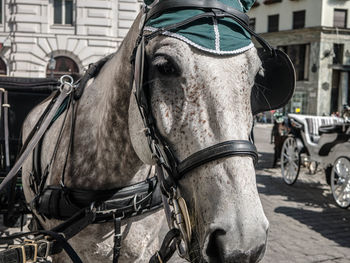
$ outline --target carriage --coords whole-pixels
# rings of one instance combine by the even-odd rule
[[[281,156],[281,172],[285,183],[291,185],[295,183],[300,172],[300,168],[303,162],[308,164],[310,171],[315,170],[318,165],[324,169],[327,183],[331,186],[332,194],[337,205],[343,208],[350,207],[350,123],[339,117],[309,116],[310,115],[289,114],[288,116],[291,128],[290,134],[283,144]]]
[[[44,78],[29,78],[7,77],[0,77],[0,166],[0,183],[2,181],[15,162],[21,147],[21,128],[26,116],[31,109],[47,97],[56,87],[58,82],[54,79]],[[0,193],[0,214],[3,215],[3,224],[8,227],[13,226],[18,220],[18,218],[29,212],[26,207],[22,190],[21,176],[19,171],[18,176],[7,189],[7,191]]]

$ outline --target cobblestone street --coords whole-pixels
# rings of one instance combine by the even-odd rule
[[[271,169],[273,158],[273,145],[269,143],[270,139],[271,125],[258,125],[255,129],[255,137],[260,159],[257,169],[257,184],[264,210],[270,223],[270,227],[268,239],[268,246],[262,263],[279,262],[334,262],[341,263],[350,262],[350,209],[345,210],[337,207],[334,202],[330,188],[326,183],[324,173],[321,169],[314,175],[307,174],[306,168],[301,169],[298,180],[294,185],[290,186],[284,183],[281,175],[280,168]]]

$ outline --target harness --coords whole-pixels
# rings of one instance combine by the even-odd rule
[[[16,177],[18,171],[29,154],[33,151],[33,171],[30,185],[36,196],[29,204],[32,211],[34,210],[41,216],[50,219],[67,220],[49,231],[41,230],[18,234],[0,238],[3,241],[35,235],[34,240],[27,240],[21,245],[10,246],[7,250],[0,252],[0,262],[26,262],[31,259],[34,263],[37,259],[45,259],[51,255],[59,253],[64,249],[74,262],[82,262],[74,250],[67,241],[91,224],[101,223],[113,221],[115,230],[113,256],[113,262],[118,262],[121,246],[121,221],[130,218],[159,210],[162,206],[162,200],[160,188],[156,177],[150,177],[151,173],[150,169],[146,180],[129,186],[106,190],[89,190],[69,188],[64,185],[64,173],[66,162],[64,166],[60,186],[45,186],[49,171],[57,151],[61,139],[63,127],[65,123],[69,108],[73,106],[73,99],[75,95],[80,98],[79,94],[84,88],[81,83],[86,84],[89,79],[97,75],[102,66],[108,59],[104,59],[89,68],[79,85],[73,85],[71,77],[63,76],[60,80],[61,84],[26,140],[19,155],[18,160],[0,186],[0,191]],[[65,112],[65,114],[54,152],[50,162],[42,173],[40,158],[43,139],[46,132],[57,118]],[[74,123],[72,123],[70,138],[74,136]]]
[[[30,204],[40,213],[49,218],[69,219],[50,231],[39,231],[28,233],[36,235],[36,239],[26,242],[19,247],[14,247],[5,253],[17,254],[17,259],[43,257],[57,253],[63,248],[74,262],[81,262],[78,256],[66,241],[90,224],[113,220],[115,227],[115,241],[113,262],[117,262],[120,253],[121,239],[120,228],[122,219],[156,210],[162,204],[164,208],[170,230],[165,237],[160,250],[153,255],[149,262],[154,263],[167,262],[176,250],[183,259],[191,260],[189,255],[192,230],[187,205],[177,189],[178,182],[189,172],[213,160],[235,156],[250,156],[256,165],[258,157],[256,147],[251,140],[233,140],[222,142],[201,150],[182,160],[178,160],[169,146],[158,130],[149,103],[149,88],[146,81],[147,77],[147,62],[145,58],[145,48],[150,40],[170,30],[176,30],[202,18],[214,17],[219,18],[231,18],[256,38],[265,51],[262,56],[263,67],[267,69],[265,76],[256,79],[256,87],[252,94],[252,110],[254,114],[269,109],[273,109],[283,106],[292,96],[295,84],[295,75],[293,66],[288,57],[281,51],[273,49],[267,42],[252,31],[249,27],[249,19],[247,15],[218,1],[208,0],[197,0],[193,2],[186,0],[162,0],[150,8],[144,7],[144,11],[140,26],[140,31],[131,58],[131,62],[133,69],[131,82],[135,89],[135,96],[145,129],[145,134],[153,157],[156,161],[156,176],[134,185],[108,191],[86,191],[79,189],[70,189],[64,186],[64,171],[61,182],[61,186],[51,186],[44,188],[44,184],[48,169],[44,169],[44,175],[36,174],[37,181],[34,185],[38,197]],[[22,153],[8,176],[0,186],[0,192],[19,170],[24,160],[37,145],[65,100],[68,100],[67,107],[74,107],[74,101],[80,98],[88,80],[96,75],[109,58],[105,58],[91,67],[77,86],[63,80],[58,92],[53,97],[48,107],[29,136]],[[174,24],[160,28],[150,33],[146,33],[144,29],[147,22],[163,13],[187,8],[198,9],[204,12]],[[40,162],[34,157],[34,165],[36,172],[41,171]],[[40,156],[40,146],[36,148],[34,156]],[[28,236],[26,233],[8,238]],[[72,124],[71,129],[71,140],[74,129]],[[270,78],[276,73],[275,80]],[[0,263],[2,258],[0,252]]]

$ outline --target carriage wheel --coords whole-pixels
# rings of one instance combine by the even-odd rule
[[[332,169],[331,178],[331,188],[333,195],[334,198],[338,206],[342,208],[346,208],[350,206],[350,160],[346,157],[339,157],[335,162]]]
[[[290,185],[294,184],[298,177],[298,176],[300,169],[300,155],[297,147],[297,143],[294,137],[288,137],[285,141],[282,148],[281,157],[281,168],[282,176],[286,184]]]

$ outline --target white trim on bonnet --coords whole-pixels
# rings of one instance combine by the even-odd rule
[[[218,27],[217,19],[213,17],[212,20],[213,20],[213,24],[215,35],[215,48],[216,52],[219,52],[220,50],[220,33]]]
[[[243,11],[244,9],[244,7],[241,1],[242,0],[238,0],[238,2],[242,8]]]
[[[244,47],[235,50],[229,51],[222,51],[220,50],[218,51],[206,48],[199,45],[186,38],[181,35],[167,31],[166,31],[162,33],[164,35],[176,38],[183,41],[192,46],[196,48],[204,51],[207,52],[220,55],[237,54],[243,53],[253,47],[254,47],[254,44],[252,42],[248,45]],[[144,30],[153,32],[157,30],[159,28],[150,27],[148,26],[144,28]]]

